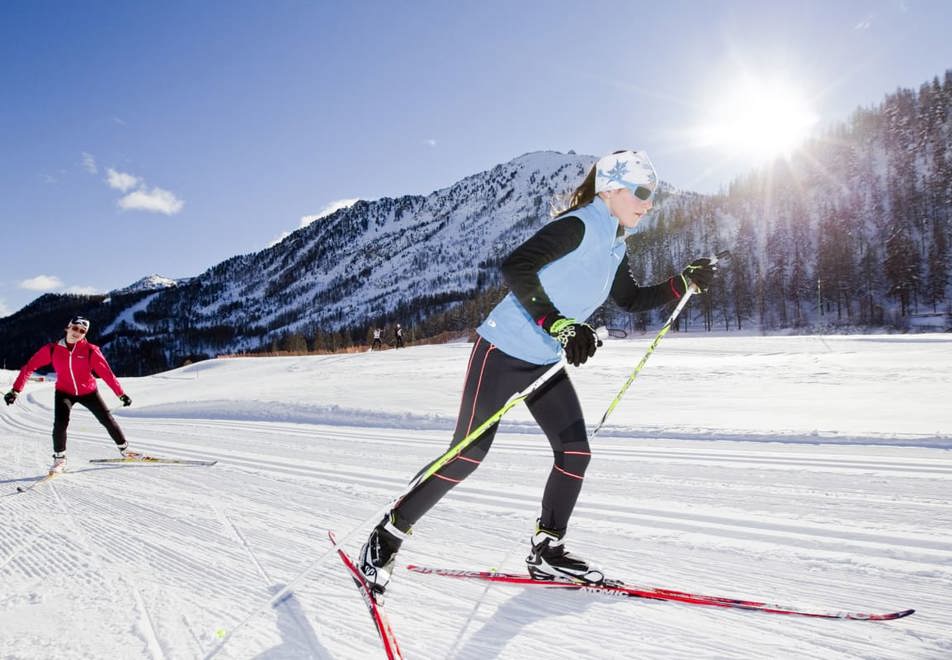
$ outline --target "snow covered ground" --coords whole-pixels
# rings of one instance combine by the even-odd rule
[[[666,338],[594,444],[595,453],[569,535],[569,549],[597,561],[607,574],[642,584],[825,608],[876,611],[917,608],[913,617],[882,623],[820,620],[456,581],[397,570],[387,601],[391,620],[407,658],[952,658],[952,336],[729,337],[680,335]],[[88,413],[77,408],[70,431],[69,474],[26,494],[14,493],[49,466],[52,384],[32,382],[15,406],[0,410],[0,658],[204,658],[217,648],[216,658],[367,658],[383,656],[365,608],[325,538],[332,528],[354,554],[374,517],[422,465],[443,451],[453,425],[469,344],[452,344],[373,353],[316,357],[212,360],[148,378],[122,379],[135,405],[116,414],[135,447],[157,455],[218,459],[216,467],[97,466],[86,460],[115,454],[109,439]],[[398,562],[454,568],[520,570],[551,458],[547,443],[522,407],[510,413],[485,464],[419,523]],[[651,338],[608,342],[589,365],[571,372],[590,423],[596,422]],[[277,607],[267,607],[270,597],[309,566],[313,569]],[[4,390],[15,374],[0,371]]]

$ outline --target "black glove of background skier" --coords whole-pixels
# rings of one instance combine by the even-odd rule
[[[4,400],[7,405],[12,405],[15,401],[18,394],[15,390],[11,390],[4,395]]]
[[[594,329],[589,325],[570,318],[565,318],[556,313],[545,319],[542,327],[562,345],[566,359],[572,365],[577,367],[584,363],[595,354],[596,349],[602,345],[602,341],[598,338]]]
[[[680,278],[675,277],[675,283],[681,294],[686,292],[692,282],[697,286],[699,292],[703,293],[707,291],[711,284],[715,276],[717,269],[716,264],[712,264],[710,258],[702,258],[691,262],[681,273]]]

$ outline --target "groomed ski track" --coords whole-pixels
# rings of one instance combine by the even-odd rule
[[[386,606],[407,658],[633,657],[648,658],[940,658],[952,655],[952,428],[937,407],[950,390],[952,339],[932,334],[915,343],[894,338],[667,338],[599,438],[570,533],[570,550],[592,558],[610,575],[647,585],[808,606],[874,611],[916,607],[909,619],[881,623],[802,620],[640,601],[607,601],[583,595],[454,583],[397,569]],[[333,529],[354,554],[365,532],[344,537],[397,494],[416,471],[446,448],[469,347],[461,344],[340,356],[209,361],[150,378],[122,379],[136,406],[116,415],[136,449],[160,456],[218,459],[217,466],[92,466],[87,459],[112,456],[116,450],[89,414],[77,408],[70,428],[69,473],[28,493],[15,493],[50,464],[51,385],[31,385],[16,404],[0,414],[0,658],[203,658],[225,633],[233,633],[216,658],[381,658],[378,638],[337,557],[327,551],[326,530]],[[547,443],[522,408],[504,425],[486,462],[418,525],[399,562],[519,571],[551,458]],[[608,343],[589,370],[571,371],[590,423],[596,421],[649,339]],[[323,554],[321,564],[276,609],[262,608],[269,598]],[[246,625],[231,629],[258,609]]]

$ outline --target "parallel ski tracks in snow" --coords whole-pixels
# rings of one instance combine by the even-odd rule
[[[775,467],[780,470],[795,468],[842,472],[856,471],[865,473],[952,478],[952,464],[948,461],[930,458],[911,460],[907,457],[899,460],[880,456],[867,456],[858,461],[853,453],[847,458],[837,453],[804,455],[770,451],[702,450],[695,446],[683,449],[650,447],[643,444],[646,438],[635,436],[629,439],[601,438],[593,450],[596,457],[612,460],[683,462],[695,464],[725,464],[733,466]],[[199,438],[210,435],[226,438],[235,433],[257,433],[280,439],[298,438],[310,441],[351,441],[356,437],[365,442],[379,442],[391,450],[401,447],[423,449],[435,455],[444,450],[452,431],[353,427],[242,421],[159,418],[146,421],[139,417],[121,419],[122,424],[130,429],[141,426],[174,429],[177,433],[163,434],[163,439],[180,435]],[[498,454],[548,452],[547,444],[539,433],[527,441],[524,435],[506,433],[506,441],[497,443],[493,451]],[[31,415],[1,417],[0,421],[18,431],[48,433],[50,424],[45,410],[42,415],[31,411]],[[90,416],[90,424],[96,431],[82,434],[91,437],[102,438]],[[228,458],[226,454],[208,454],[220,459]],[[156,446],[161,446],[162,439],[155,439]],[[435,439],[420,439],[421,434]],[[670,436],[667,441],[678,442]]]
[[[711,513],[674,511],[648,506],[603,504],[584,497],[578,508],[579,515],[605,520],[616,520],[648,528],[706,533],[727,538],[750,538],[751,533],[761,540],[813,547],[818,543],[841,548],[843,543],[886,549],[900,547],[907,551],[921,551],[925,554],[914,559],[932,561],[931,551],[946,552],[952,539],[914,534],[899,536],[826,525],[822,522],[779,523],[774,520],[758,520],[755,512],[744,510],[733,516]],[[406,470],[396,467],[391,476],[380,470],[368,475],[363,462],[368,444],[381,443],[380,452],[395,454],[400,447],[413,448],[422,458],[429,455],[425,450],[440,447],[430,440],[406,441],[403,432],[383,432],[378,429],[345,429],[321,427],[298,432],[309,440],[299,457],[290,462],[248,451],[206,452],[230,466],[264,475],[287,476],[333,486],[342,482],[362,483],[385,498],[404,486]],[[506,462],[506,455],[524,451],[543,457],[549,452],[545,442],[531,444],[500,434],[493,455],[502,454],[453,495],[463,501],[508,506],[522,504],[531,509],[537,504],[538,496],[534,489],[524,492],[508,487],[502,496],[492,483],[493,479],[508,476],[492,469]],[[878,456],[868,461],[844,461],[838,456],[802,458],[772,455],[762,461],[787,470],[801,467],[842,472],[854,471],[865,477],[873,470],[916,477],[918,471],[929,472],[935,479],[952,473],[952,467],[944,469],[938,461],[902,462],[897,466]],[[752,452],[729,452],[696,456],[687,450],[632,449],[611,451],[615,467],[619,458],[639,463],[646,461],[668,462],[672,458],[694,462],[710,461],[715,466],[726,463],[732,468],[742,469],[753,459]],[[747,487],[750,492],[775,492],[780,496],[803,496],[803,492],[759,484]],[[315,443],[333,452],[335,460],[331,462],[308,456]],[[272,430],[264,423],[239,425],[261,433],[286,434],[288,429]],[[903,506],[943,506],[937,502],[904,500]],[[872,498],[867,491],[854,496],[858,505],[868,505]],[[807,497],[825,498],[829,493],[814,491],[805,493]],[[215,422],[202,424],[202,433],[213,431]],[[593,469],[598,470],[602,452],[597,451]],[[218,427],[223,431],[234,430],[235,422]],[[850,496],[841,492],[836,495],[840,503]],[[354,452],[351,446],[356,442],[364,451]],[[177,450],[180,443],[172,443],[169,450]],[[343,463],[349,453],[353,463]],[[740,463],[729,461],[735,455]]]
[[[754,451],[718,450],[703,450],[693,447],[678,450],[645,446],[638,436],[625,440],[616,438],[599,440],[594,449],[594,457],[615,460],[681,462],[696,464],[725,464],[733,466],[776,467],[779,471],[794,468],[824,471],[894,474],[906,476],[947,477],[952,480],[952,463],[931,457],[911,461],[907,456],[900,460],[870,455],[858,461],[853,453],[848,459],[838,454],[791,455],[766,449]],[[364,443],[378,442],[389,451],[402,448],[424,449],[422,456],[437,455],[448,445],[451,433],[432,430],[396,429],[279,424],[264,422],[240,422],[224,420],[175,420],[162,418],[154,422],[158,425],[180,430],[187,435],[201,436],[209,433],[226,439],[233,432],[251,432],[285,439],[294,437],[310,441],[352,441],[357,437]],[[541,433],[525,441],[525,436],[502,432],[505,440],[494,445],[493,454],[549,453],[548,446]],[[421,434],[435,439],[420,439]],[[668,443],[677,439],[667,438]]]
[[[144,424],[137,418],[132,426],[147,426],[137,434],[145,448],[170,452],[185,456],[204,456],[220,460],[222,469],[237,469],[280,479],[283,489],[290,478],[299,488],[319,483],[334,488],[341,483],[362,484],[376,492],[381,504],[405,485],[407,470],[396,466],[391,476],[379,470],[370,475],[363,462],[374,443],[380,443],[380,453],[399,454],[399,449],[412,449],[420,464],[442,445],[430,439],[406,439],[413,431],[330,427],[300,428],[296,425],[223,421],[165,420]],[[950,546],[950,539],[912,534],[901,536],[834,527],[818,522],[781,523],[774,520],[759,520],[749,509],[732,516],[714,513],[672,511],[649,506],[602,504],[583,497],[576,512],[579,516],[637,526],[641,529],[703,533],[730,539],[751,539],[815,549],[825,546],[832,550],[860,546],[888,557],[902,556],[906,560],[931,562],[940,559]],[[612,462],[619,476],[618,461],[629,461],[644,471],[644,462],[668,463],[681,461],[743,470],[748,465],[768,466],[780,470],[802,469],[862,474],[892,474],[915,478],[926,475],[941,479],[952,475],[952,467],[927,459],[892,462],[880,455],[860,462],[836,456],[787,456],[777,452],[732,451],[714,452],[663,449],[633,446],[629,448],[596,449],[592,470],[600,470],[600,459]],[[539,495],[532,489],[522,492],[508,488],[502,496],[492,483],[493,478],[506,477],[492,470],[505,468],[508,457],[522,453],[545,457],[549,447],[541,436],[530,441],[501,434],[493,451],[493,461],[453,495],[459,502],[535,508]],[[279,437],[297,436],[303,450],[293,461],[239,447],[225,451],[207,450],[196,443],[185,442],[187,437],[244,435],[250,432]],[[108,446],[109,441],[79,432],[78,439]],[[334,461],[322,460],[314,446],[325,447],[334,454]],[[759,484],[750,488],[761,492],[791,492]],[[870,493],[856,493],[857,501],[869,504]],[[930,502],[910,501],[905,506],[930,506]],[[179,479],[182,475],[163,475],[149,479]],[[426,435],[437,438],[441,433],[427,430]],[[598,478],[611,480],[611,475],[601,474]],[[810,497],[822,497],[827,494],[815,492]],[[847,496],[837,494],[841,502]]]

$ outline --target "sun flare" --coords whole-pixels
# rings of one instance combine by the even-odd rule
[[[780,80],[762,80],[747,77],[719,89],[712,100],[706,106],[705,119],[695,131],[697,145],[721,149],[726,155],[764,160],[789,154],[807,138],[818,121],[804,94],[788,83]]]

